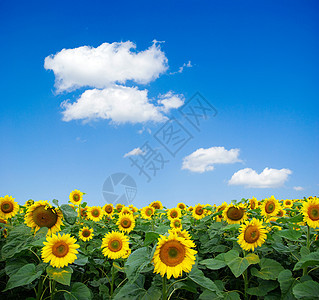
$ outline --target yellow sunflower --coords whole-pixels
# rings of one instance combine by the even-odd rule
[[[123,208],[121,210],[120,214],[124,215],[122,214],[128,214],[133,215],[133,211],[128,207],[123,206]]]
[[[240,233],[238,237],[238,242],[240,246],[241,246],[243,250],[250,251],[250,250],[254,251],[254,249],[263,244],[267,237],[267,231],[264,227],[261,220],[256,220],[258,219],[254,218],[250,221],[247,221],[243,224],[241,225],[240,230],[239,228]]]
[[[170,221],[171,221],[175,219],[180,219],[181,217],[181,210],[178,208],[171,208],[173,209],[169,209],[167,212],[167,216]]]
[[[166,273],[168,280],[173,276],[177,278],[182,275],[182,271],[189,273],[195,263],[195,255],[197,251],[191,248],[195,245],[191,241],[179,236],[176,234],[170,234],[168,237],[161,235],[158,241],[156,249],[152,260],[154,264],[154,273],[159,273],[163,278]]]
[[[36,233],[40,228],[45,227],[49,228],[48,235],[50,235],[60,231],[60,226],[63,225],[62,221],[63,215],[60,209],[52,207],[47,200],[41,200],[36,202],[28,208],[25,217],[25,221],[26,225],[30,227],[35,229]]]
[[[124,205],[123,205],[119,203],[116,205],[116,209],[119,214],[121,212],[122,208]]]
[[[83,193],[82,192],[78,190],[75,190],[71,192],[69,196],[69,200],[74,204],[77,205],[81,204],[82,199],[83,195]]]
[[[182,228],[182,224],[180,219],[173,219],[172,221],[171,219],[170,226],[171,228],[175,228],[180,229]]]
[[[156,209],[163,209],[163,206],[161,202],[159,201],[154,201],[148,206],[151,206],[155,208]]]
[[[249,208],[252,209],[257,209],[259,205],[258,206],[258,202],[256,198],[255,197],[251,197],[253,198],[249,199]]]
[[[315,228],[319,227],[319,198],[315,197],[310,198],[312,199],[308,199],[308,201],[304,201],[303,204],[302,209],[302,213],[304,216],[304,220],[308,225],[310,227]]]
[[[141,209],[141,217],[144,219],[151,219],[155,212],[155,211],[154,207],[150,206],[146,206]]]
[[[105,204],[102,209],[107,215],[107,216],[112,217],[113,213],[114,213],[114,209],[113,204],[109,203],[111,204]]]
[[[135,225],[135,221],[134,217],[130,214],[120,214],[119,218],[116,224],[117,225],[118,225],[120,231],[123,231],[127,233],[131,232],[134,229]]]
[[[130,206],[129,204],[129,209],[134,213],[138,212],[138,208],[131,204]]]
[[[280,208],[280,209],[276,216],[276,217],[280,218],[278,217],[285,217],[286,215],[286,211],[284,209]]]
[[[223,202],[219,207],[218,205],[216,212],[220,212],[224,210],[228,205],[226,202]],[[216,220],[217,222],[221,222],[223,219],[223,215],[221,214],[216,216]]]
[[[103,255],[106,256],[111,259],[116,259],[127,256],[126,255],[129,250],[129,238],[122,233],[113,231],[111,232],[106,234],[102,241],[102,245],[101,246]]]
[[[188,240],[191,240],[191,237],[187,230],[184,230],[176,228],[173,228],[167,231],[169,232],[167,233],[172,234],[177,234],[177,236],[182,237]],[[195,243],[194,246],[191,247],[195,247]],[[193,244],[193,241],[192,242]]]
[[[294,202],[292,200],[288,199],[283,201],[284,208],[292,208]]]
[[[182,210],[185,210],[186,209],[186,205],[185,204],[180,202],[180,203],[177,204],[177,207]]]
[[[24,206],[27,207],[28,207],[34,204],[34,200],[30,199],[26,201]]]
[[[277,215],[281,207],[281,206],[278,200],[273,196],[272,196],[269,198],[264,199],[261,205],[261,215],[267,218]]]
[[[246,222],[247,216],[245,206],[241,203],[237,205],[232,204],[228,205],[223,211],[223,219],[227,221],[228,224],[239,224],[244,222],[245,220]]]
[[[84,227],[79,231],[79,235],[80,239],[86,242],[87,241],[91,240],[93,238],[94,234],[93,235],[93,231],[92,227],[90,230],[90,228],[86,226]]]
[[[205,214],[204,205],[198,204],[196,204],[192,212],[192,216],[196,219],[199,220],[205,217]]]
[[[14,217],[18,212],[19,210],[19,204],[13,200],[16,199],[11,196],[5,195],[7,196],[1,197],[0,198],[0,217],[6,219]]]
[[[194,208],[192,207],[194,206],[189,206],[187,209],[187,211],[192,212]]]
[[[65,234],[61,235],[58,233],[57,235],[53,234],[52,237],[47,237],[46,241],[42,243],[45,245],[42,249],[42,258],[45,263],[50,263],[51,266],[58,268],[63,268],[63,267],[73,263],[77,258],[76,254],[78,254],[77,250],[80,246],[76,242],[75,238],[71,237],[70,234]]]
[[[100,221],[103,217],[104,216],[104,212],[101,208],[100,206],[91,206],[93,207],[88,207],[87,212],[87,218],[96,222]]]

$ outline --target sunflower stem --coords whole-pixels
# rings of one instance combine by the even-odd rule
[[[308,224],[307,225],[307,237],[306,246],[310,251],[310,228]],[[307,269],[308,271],[308,267],[307,266],[303,268],[303,276],[307,275],[308,274]]]
[[[248,299],[247,293],[248,285],[248,274],[247,269],[246,269],[243,274],[244,282],[244,298],[245,300]]]
[[[166,276],[164,274],[163,278],[162,283],[163,281],[162,292],[162,300],[167,300],[167,293],[166,282],[167,284],[166,280]]]
[[[114,270],[114,266],[112,264],[111,271],[112,276],[111,283],[111,289],[110,294],[112,297],[113,293],[114,285],[115,274]]]

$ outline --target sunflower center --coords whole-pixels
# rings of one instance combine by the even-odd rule
[[[129,219],[123,219],[121,223],[122,227],[125,228],[129,228],[131,225],[131,220]]]
[[[122,248],[122,241],[114,239],[110,240],[108,244],[109,250],[113,252],[117,252],[121,250]]]
[[[290,206],[291,204],[292,203],[288,200],[287,202],[286,200],[286,205]]]
[[[196,214],[198,215],[202,215],[204,211],[202,207],[197,207],[195,211]]]
[[[255,209],[255,202],[253,201],[250,203],[251,209]]]
[[[159,255],[162,262],[168,266],[173,267],[174,267],[179,264],[182,263],[185,257],[185,252],[186,254],[185,248],[180,242],[173,240],[167,242],[161,247]]]
[[[80,200],[80,196],[78,194],[74,194],[73,196],[73,200],[76,202],[78,202]]]
[[[57,257],[63,257],[67,255],[69,251],[69,246],[63,241],[61,241],[53,245],[52,250],[52,254],[56,256]]]
[[[173,211],[171,214],[172,219],[173,218],[176,218],[178,215],[176,211]]]
[[[82,232],[83,237],[89,237],[91,235],[91,231],[87,229],[84,229]]]
[[[250,226],[247,227],[245,231],[244,238],[247,243],[253,243],[257,241],[260,235],[258,228],[255,226],[250,225]]]
[[[230,207],[227,212],[227,217],[232,220],[237,220],[235,221],[242,219],[244,215],[244,210],[240,208],[232,207]]]
[[[12,203],[10,202],[5,201],[5,202],[2,203],[1,208],[2,212],[7,213],[9,213],[13,211],[14,207]]]
[[[107,206],[105,209],[105,210],[107,213],[111,213],[112,211],[112,207],[111,206]]]
[[[280,210],[277,215],[278,217],[282,217],[284,214],[283,210]]]
[[[308,209],[308,213],[309,217],[312,221],[316,221],[319,220],[319,205],[315,205],[317,206],[312,206]]]
[[[145,213],[146,213],[147,216],[151,216],[153,212],[152,209],[148,208],[150,209],[147,209]]]
[[[160,207],[158,203],[156,203],[152,205],[155,209],[160,209]]]
[[[177,219],[174,223],[175,228],[176,227],[180,227],[181,224]]]
[[[275,209],[275,204],[273,202],[269,202],[265,205],[265,209],[266,213],[272,213]]]
[[[50,228],[54,226],[57,222],[58,218],[58,215],[50,208],[45,209],[45,205],[44,207],[43,205],[38,207],[33,211],[33,213],[32,215],[34,223],[40,227],[45,227]]]
[[[95,217],[99,217],[100,213],[98,209],[94,209],[96,210],[92,210],[92,215]]]
[[[81,208],[81,217],[86,217],[87,215],[87,208]]]

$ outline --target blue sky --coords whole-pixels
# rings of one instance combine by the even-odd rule
[[[280,199],[317,195],[319,186],[317,171],[319,166],[318,153],[319,139],[318,108],[319,26],[317,1],[164,1],[153,3],[146,1],[120,1],[116,2],[94,1],[55,1],[54,4],[41,1],[0,1],[1,66],[0,135],[1,139],[0,186],[1,195],[12,195],[22,205],[27,199],[42,200],[58,199],[63,203],[67,202],[69,194],[74,188],[86,192],[85,199],[89,205],[105,205],[102,190],[103,183],[111,174],[122,172],[131,176],[137,184],[137,195],[132,204],[141,207],[155,200],[160,200],[169,208],[182,201],[190,205],[201,203],[217,203],[255,196],[260,199],[273,195]],[[99,87],[96,81],[105,74],[92,69],[92,84],[59,92],[55,83],[57,69],[66,65],[54,59],[52,69],[44,67],[45,58],[59,53],[63,49],[78,49],[83,46],[98,47],[104,43],[118,43],[121,48],[128,40],[137,47],[129,50],[128,62],[122,60],[109,70],[117,79]],[[112,115],[105,118],[80,118],[78,106],[73,106],[77,113],[69,111],[69,121],[64,120],[67,108],[60,104],[67,100],[72,105],[92,89],[106,93],[122,91],[142,97],[140,92],[147,90],[147,104],[157,115],[157,121],[148,116],[144,122],[137,111],[128,116],[124,105],[120,122]],[[130,163],[130,159],[124,155],[142,146],[147,141],[171,160],[148,183]],[[173,116],[190,131],[194,137],[172,158],[155,139],[154,133]],[[177,101],[187,102],[198,91],[219,112],[200,123],[200,132],[196,131],[179,112]],[[131,58],[145,51],[154,55],[145,58],[159,60],[157,53],[164,58],[159,64],[159,70],[155,70],[155,61],[151,61],[146,71],[144,61],[137,63],[136,69],[130,70]],[[77,75],[77,65],[71,63],[72,74],[65,74],[65,80],[73,80]],[[176,107],[166,110],[156,101],[165,99]],[[137,78],[141,70],[145,77],[155,75],[141,83]],[[119,78],[124,71],[133,74],[120,83]],[[93,100],[89,98],[81,115],[86,114]],[[90,73],[85,72],[85,80],[91,80]],[[113,105],[114,97],[106,100]],[[153,40],[165,42],[153,44]]]

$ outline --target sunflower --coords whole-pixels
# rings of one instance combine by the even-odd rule
[[[319,198],[315,197],[312,198],[307,200],[303,202],[302,212],[304,216],[304,220],[308,225],[310,227],[314,228],[319,227]]]
[[[27,207],[28,207],[34,204],[34,200],[30,199],[26,201],[24,206]]]
[[[258,206],[258,202],[256,198],[255,197],[251,197],[253,198],[249,199],[249,208],[252,209],[257,209],[259,205]]]
[[[266,220],[266,222],[270,224],[270,226],[266,227],[266,229],[269,233],[272,229],[276,229],[275,228],[279,230],[282,230],[282,227],[277,225],[274,225],[273,222],[277,222],[278,217],[277,216],[275,217],[271,217]]]
[[[129,248],[126,252],[126,254],[121,257],[124,259],[125,259],[129,257],[131,253],[131,249]]]
[[[93,207],[88,207],[87,212],[87,218],[96,222],[101,220],[102,219],[104,215],[104,211],[102,210],[100,206],[91,206]]]
[[[58,268],[63,268],[63,267],[73,263],[77,258],[76,254],[78,254],[77,250],[80,246],[76,242],[75,238],[70,236],[70,234],[65,234],[61,235],[58,233],[57,235],[53,234],[52,237],[47,237],[46,241],[42,243],[45,245],[42,249],[42,258],[45,263],[50,263],[51,266]]]
[[[138,208],[131,204],[128,206],[130,210],[134,213],[138,212]]]
[[[122,208],[124,205],[123,205],[119,203],[116,205],[116,209],[119,214],[121,212]]]
[[[170,221],[171,221],[175,219],[180,219],[181,217],[181,210],[178,208],[171,208],[173,209],[169,209],[167,212],[167,216]]]
[[[284,208],[292,208],[294,202],[292,200],[288,199],[283,201]]]
[[[0,217],[6,219],[14,217],[18,212],[19,210],[19,204],[13,200],[16,199],[11,196],[5,195],[7,196],[1,197],[0,198]]]
[[[120,214],[124,215],[122,214],[128,214],[133,215],[133,211],[128,207],[123,206],[123,208],[121,210]]]
[[[187,211],[192,212],[194,208],[192,207],[194,206],[189,206],[187,209]]]
[[[158,241],[156,249],[152,260],[154,264],[154,273],[159,273],[163,278],[166,273],[168,280],[173,276],[177,278],[182,275],[183,271],[188,273],[192,270],[192,265],[195,264],[195,255],[198,251],[191,249],[194,245],[193,242],[177,235],[178,234],[172,233],[168,237],[161,235]]]
[[[173,219],[172,221],[171,219],[170,226],[171,228],[175,228],[180,229],[182,228],[182,224],[180,219]]]
[[[258,219],[254,218],[250,221],[247,221],[243,224],[241,225],[240,230],[239,228],[240,233],[238,237],[238,242],[242,249],[248,251],[250,250],[254,251],[254,249],[263,244],[267,237],[267,231],[264,227],[261,220],[256,220]]]
[[[49,228],[48,235],[50,235],[60,231],[60,226],[63,225],[62,221],[63,215],[60,209],[56,208],[49,204],[48,200],[41,200],[36,202],[28,208],[25,217],[25,221],[26,225],[30,227],[35,229],[36,233],[40,228],[45,227]]]
[[[155,211],[154,207],[150,206],[146,206],[141,209],[141,217],[144,219],[151,219],[155,212]]]
[[[186,205],[183,203],[181,202],[177,204],[177,207],[182,210],[185,210],[186,209]]]
[[[113,231],[111,232],[106,234],[102,241],[102,245],[101,246],[103,255],[106,256],[111,259],[117,259],[123,257],[127,255],[127,251],[129,251],[129,238],[122,233]]]
[[[187,240],[191,240],[191,237],[187,230],[184,230],[176,228],[173,228],[167,231],[169,232],[167,233],[172,234],[177,234],[177,236],[184,238]],[[195,243],[194,246],[191,247],[195,247]]]
[[[82,199],[83,195],[83,193],[78,190],[75,190],[71,192],[69,196],[70,201],[74,204],[77,205],[81,204]]]
[[[273,196],[269,197],[271,198],[267,198],[262,202],[261,209],[261,215],[262,215],[266,218],[272,217],[277,215],[281,207],[279,201]]]
[[[198,204],[197,204],[194,208],[192,212],[192,216],[196,219],[199,220],[205,217],[205,212],[204,205]]]
[[[85,207],[85,208],[80,207],[80,214],[83,219],[87,219],[87,209],[89,208]]]
[[[82,228],[79,232],[79,236],[81,240],[85,241],[85,242],[90,240],[92,239],[94,235],[93,233],[93,229],[90,229],[90,228],[86,226]]]
[[[246,210],[244,205],[241,202],[239,205],[229,204],[223,211],[223,216],[224,220],[226,220],[228,224],[239,224],[244,222],[247,218]]]
[[[151,206],[155,208],[156,209],[163,209],[163,206],[161,202],[159,201],[154,201],[148,206]]]
[[[218,205],[216,212],[220,212],[224,210],[228,205],[226,202],[223,202],[219,207]],[[223,216],[221,213],[220,215],[216,215],[216,220],[217,222],[221,222],[223,220]]]
[[[286,211],[284,209],[280,208],[279,212],[277,213],[276,217],[285,217],[286,215]]]
[[[120,214],[119,218],[116,224],[117,225],[118,225],[120,231],[123,231],[127,233],[131,232],[134,229],[135,225],[135,221],[134,217],[130,214]]]
[[[114,213],[114,209],[113,204],[109,203],[111,204],[105,204],[102,208],[102,210],[108,215],[106,216],[112,217],[113,213]]]

